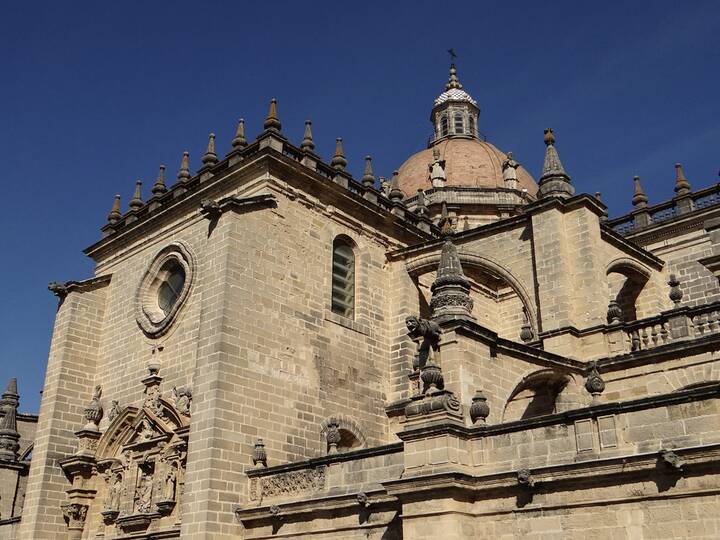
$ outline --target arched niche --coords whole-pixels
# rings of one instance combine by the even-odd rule
[[[474,313],[479,323],[495,331],[502,337],[519,341],[521,327],[525,318],[529,321],[533,336],[537,337],[539,331],[537,314],[534,303],[527,289],[513,273],[501,264],[485,256],[460,251],[458,255],[464,271],[471,282],[471,293],[475,304]],[[418,286],[420,313],[421,317],[429,317],[429,286],[433,281],[440,259],[440,253],[434,253],[421,256],[406,262],[406,269]]]
[[[518,383],[507,398],[503,412],[503,422],[508,422],[563,412],[583,405],[583,399],[578,381],[573,374],[552,369],[542,369],[530,373],[524,376]]]
[[[641,309],[641,296],[647,292],[647,286],[652,274],[650,269],[630,258],[623,257],[614,260],[609,263],[606,269],[607,281],[611,299],[616,301],[622,311],[622,321],[629,322],[642,318]]]

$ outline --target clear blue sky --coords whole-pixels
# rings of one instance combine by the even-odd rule
[[[694,189],[718,182],[720,129],[720,2],[642,2],[421,2],[12,2],[4,0],[0,22],[0,156],[0,182],[5,202],[0,217],[1,276],[4,287],[0,309],[0,384],[17,375],[23,410],[37,411],[57,301],[46,289],[47,282],[89,278],[94,269],[80,251],[97,240],[115,192],[128,201],[136,179],[143,179],[146,198],[160,162],[167,165],[169,180],[175,177],[183,149],[190,150],[193,170],[197,170],[208,132],[215,131],[220,155],[228,150],[238,116],[246,117],[249,137],[259,133],[270,97],[277,97],[285,134],[299,145],[305,118],[312,119],[319,153],[329,160],[336,136],[343,136],[350,170],[359,178],[364,154],[373,154],[376,174],[390,175],[409,155],[423,147],[430,132],[429,111],[447,76],[449,46],[457,49],[460,80],[481,105],[480,129],[501,149],[510,151],[537,178],[543,160],[542,128],[554,127],[560,155],[579,192],[601,191],[613,217],[630,209],[632,175],[639,174],[652,204],[672,196],[675,161],[682,162]]]

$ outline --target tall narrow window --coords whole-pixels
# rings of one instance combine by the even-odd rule
[[[471,114],[468,118],[469,124],[469,134],[472,135],[476,135],[475,122],[474,118]]]
[[[455,113],[454,118],[454,130],[456,134],[460,134],[464,133],[463,121],[463,117],[461,113]]]
[[[443,115],[440,120],[440,132],[441,136],[445,136],[448,135],[448,120],[447,116]]]
[[[354,315],[354,286],[355,262],[353,249],[348,242],[340,238],[336,238],[333,244],[332,271],[332,311],[347,318],[353,319]]]

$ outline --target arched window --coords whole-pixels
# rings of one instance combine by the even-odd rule
[[[476,135],[475,120],[474,118],[471,114],[468,118],[469,126],[469,134],[472,135]]]
[[[460,134],[464,133],[463,117],[462,113],[457,112],[459,113],[455,113],[454,118],[454,130],[456,134]]]
[[[440,136],[444,136],[448,135],[448,119],[446,115],[442,115],[440,121]]]
[[[354,287],[355,261],[353,249],[349,242],[339,237],[334,240],[333,245],[332,270],[332,312],[336,313],[350,319],[354,318]]]

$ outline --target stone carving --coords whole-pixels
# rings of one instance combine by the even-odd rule
[[[605,389],[605,384],[598,371],[596,362],[593,361],[589,363],[589,372],[585,382],[585,388],[592,396],[594,401],[596,401]]]
[[[172,395],[173,402],[177,410],[184,416],[189,417],[190,415],[190,407],[192,400],[192,393],[189,387],[184,386],[179,388],[173,386]]]
[[[325,488],[325,467],[321,466],[313,469],[288,472],[266,477],[252,478],[249,495],[251,500],[256,500],[267,497],[272,497],[294,495],[307,492],[316,492]]]
[[[328,454],[336,454],[338,451],[338,446],[341,440],[341,435],[339,431],[339,424],[338,419],[332,418],[328,421],[327,428],[326,436],[328,447]]]
[[[418,368],[423,368],[429,360],[434,360],[439,350],[439,344],[441,332],[439,325],[435,322],[430,320],[422,319],[416,316],[408,316],[405,321],[408,331],[408,335],[414,339],[423,338],[418,347],[418,357],[419,363]]]
[[[368,508],[370,506],[370,502],[369,498],[366,493],[365,493],[361,491],[357,495],[357,500],[359,505],[364,508]]]
[[[119,402],[116,400],[112,400],[110,409],[108,413],[108,420],[111,422],[120,414],[121,410],[119,406]]]
[[[446,186],[445,160],[441,160],[439,148],[436,145],[433,149],[433,162],[429,164],[428,168],[429,170],[429,176],[431,183],[434,188],[442,188]]]
[[[435,394],[426,396],[422,399],[414,401],[408,404],[405,409],[405,413],[406,417],[410,417],[435,413],[441,411],[445,411],[456,417],[462,416],[462,408],[460,403],[456,396],[451,392],[444,390],[439,391]]]
[[[254,446],[252,457],[253,465],[256,466],[267,467],[267,455],[264,443],[262,439],[258,439]]]
[[[206,218],[211,219],[216,219],[222,214],[222,210],[218,202],[210,199],[203,199],[200,204],[200,211]]]
[[[684,465],[685,465],[685,461],[677,455],[674,451],[666,449],[662,449],[659,453],[660,460],[667,466],[677,471],[681,472]]]
[[[76,530],[83,530],[87,514],[88,507],[89,506],[77,503],[69,503],[61,506],[64,518],[66,519],[69,529]]]
[[[520,486],[529,489],[535,487],[535,480],[530,470],[528,469],[520,469],[517,474],[517,481]]]
[[[423,388],[422,392],[425,394],[433,394],[444,389],[444,379],[440,367],[430,360],[421,370],[421,379],[423,383]]]
[[[104,509],[103,516],[115,518],[119,512],[121,499],[124,492],[123,481],[123,476],[121,472],[117,471],[111,471],[106,474],[106,479],[108,483],[108,490],[104,505]]]
[[[153,477],[152,470],[147,466],[139,466],[139,476],[134,496],[135,511],[139,513],[150,513],[152,509],[153,483]]]
[[[518,182],[517,175],[517,168],[519,167],[519,163],[513,158],[513,152],[508,152],[505,159],[502,164],[502,173],[506,188],[513,189],[517,189]]]
[[[103,414],[103,409],[99,399],[102,395],[102,389],[100,385],[97,385],[94,390],[91,402],[84,410],[84,416],[87,422],[83,429],[94,431],[98,431],[98,426]]]
[[[619,324],[622,319],[622,310],[619,305],[615,299],[611,299],[608,306],[607,315],[607,319],[609,324],[614,325]]]
[[[478,390],[472,399],[472,403],[470,407],[470,416],[473,424],[480,422],[480,423],[484,423],[489,414],[490,410],[487,400],[482,390]]]
[[[675,274],[670,274],[668,284],[670,287],[669,297],[673,302],[675,307],[679,307],[680,304],[683,297],[683,291],[679,288],[680,283]]]

